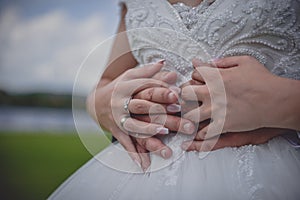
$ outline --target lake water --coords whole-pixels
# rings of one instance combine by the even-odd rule
[[[0,131],[8,130],[13,131],[48,131],[55,131],[72,132],[76,130],[72,110],[68,109],[39,108],[17,107],[0,107]],[[76,110],[76,121],[79,125],[81,130],[92,131],[97,131],[98,129],[96,124],[86,112],[85,110]]]

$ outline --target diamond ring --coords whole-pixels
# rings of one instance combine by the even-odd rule
[[[126,112],[129,112],[128,108],[130,101],[132,98],[131,96],[130,98],[126,99],[125,103],[124,101],[124,106],[123,107]]]
[[[125,116],[121,118],[120,123],[121,127],[124,128],[124,125],[127,119],[131,117],[129,116]]]

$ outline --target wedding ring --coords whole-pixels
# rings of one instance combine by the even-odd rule
[[[124,128],[124,125],[127,119],[131,117],[129,116],[125,116],[121,118],[120,123],[121,127]]]
[[[131,96],[130,98],[126,99],[125,103],[124,101],[124,106],[123,107],[126,112],[129,112],[128,108],[130,101],[132,98]]]

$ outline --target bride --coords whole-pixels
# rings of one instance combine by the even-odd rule
[[[206,0],[202,1],[130,0],[122,0],[122,18],[108,66],[95,90],[88,98],[88,109],[95,119],[118,140],[93,158],[66,181],[48,198],[53,199],[299,199],[300,167],[300,152],[291,145],[282,137],[275,137],[299,130],[299,81],[294,79],[300,79],[300,24],[299,13],[300,3],[296,0]]]

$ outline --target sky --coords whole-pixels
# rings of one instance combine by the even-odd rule
[[[119,11],[118,0],[91,0],[87,1],[81,0],[0,0],[0,89],[13,93],[43,92],[64,93],[71,93],[74,83],[76,75],[82,62],[91,50],[98,44],[104,41],[116,32],[119,20]],[[86,87],[81,87],[82,93],[88,93],[90,84],[86,83]],[[103,67],[103,62],[99,63],[99,67]],[[106,53],[107,49],[101,50]]]

